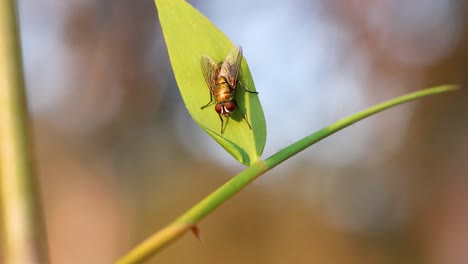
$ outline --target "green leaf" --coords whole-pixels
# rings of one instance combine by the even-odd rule
[[[184,102],[190,114],[197,124],[213,138],[237,160],[245,165],[249,165],[258,160],[262,153],[266,139],[266,125],[259,99],[259,95],[247,93],[239,85],[236,91],[236,100],[239,107],[228,120],[224,119],[226,127],[224,133],[221,135],[221,122],[218,115],[214,109],[214,105],[201,109],[210,99],[210,91],[205,82],[201,69],[200,60],[203,55],[208,55],[218,62],[222,62],[230,51],[236,46],[202,14],[185,1],[179,0],[155,0],[162,29],[175,77]],[[256,91],[245,57],[241,65],[241,74],[239,79],[250,91]],[[243,112],[251,125],[251,130],[243,119],[239,110]],[[238,17],[232,16],[228,19],[237,19]],[[231,15],[226,12],[226,16]]]

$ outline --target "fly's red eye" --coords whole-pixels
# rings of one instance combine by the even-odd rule
[[[235,110],[236,106],[236,104],[234,102],[230,101],[226,102],[225,102],[224,106],[227,111],[231,112]]]
[[[215,110],[218,114],[222,112],[222,105],[220,104],[216,104],[215,106]]]

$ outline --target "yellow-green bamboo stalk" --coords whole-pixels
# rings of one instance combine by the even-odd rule
[[[10,0],[1,0],[0,5],[0,208],[1,226],[0,235],[3,254],[3,262],[0,258],[0,263],[47,263],[46,242],[42,221],[38,207],[39,202],[36,190],[37,186],[34,178],[31,157],[31,152],[28,127],[29,121],[27,111],[22,67],[21,52],[18,29],[16,1]]]

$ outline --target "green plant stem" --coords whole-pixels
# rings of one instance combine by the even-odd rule
[[[45,231],[42,227],[42,221],[38,207],[38,197],[36,193],[32,167],[28,130],[28,119],[21,60],[21,54],[15,6],[16,1],[10,0],[1,0],[0,5],[0,197],[1,235],[3,250],[3,263],[47,263]]]
[[[173,242],[188,230],[196,226],[196,223],[206,216],[231,197],[261,175],[310,146],[340,130],[361,120],[391,107],[426,96],[457,90],[458,86],[453,86],[447,85],[424,90],[408,94],[374,106],[345,118],[308,136],[285,148],[263,161],[259,160],[216,190],[193,207],[173,222],[136,247],[116,262],[120,264],[139,263],[156,253],[171,242]]]
[[[265,160],[269,170],[310,146],[327,137],[361,120],[385,110],[392,107],[427,96],[452,91],[458,90],[459,86],[449,85],[436,87],[422,90],[398,97],[376,105],[344,118],[298,141],[276,153]]]

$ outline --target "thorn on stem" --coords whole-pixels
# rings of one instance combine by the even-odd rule
[[[201,241],[200,230],[198,226],[196,225],[194,225],[190,228],[194,236],[200,241]]]

